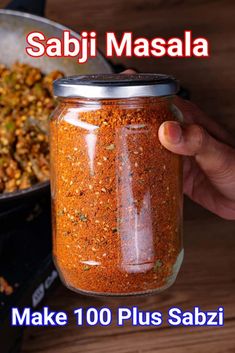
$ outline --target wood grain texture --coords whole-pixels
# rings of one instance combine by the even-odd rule
[[[97,299],[76,295],[62,286],[57,288],[45,304],[53,310],[65,310],[70,313],[76,307],[95,306],[93,307],[109,306],[115,312],[118,306],[130,306],[137,305],[144,310],[161,310],[166,318],[167,309],[172,306],[179,306],[186,310],[191,310],[196,304],[204,309],[215,309],[222,304],[225,309],[225,326],[221,328],[197,328],[169,327],[166,323],[160,328],[141,328],[128,325],[122,328],[113,325],[107,328],[79,328],[72,324],[65,328],[31,328],[25,331],[22,353],[77,353],[81,352],[92,353],[189,353],[235,353],[235,307],[234,303],[235,281],[235,259],[234,255],[235,243],[235,223],[221,220],[187,200],[185,211],[185,259],[176,283],[169,289],[158,296],[118,299]],[[235,28],[234,24],[235,12],[235,0],[191,0],[187,1],[179,0],[120,0],[116,1],[112,0],[48,0],[46,13],[49,18],[62,23],[78,31],[85,30],[96,30],[99,35],[99,47],[104,50],[104,32],[113,30],[120,35],[124,31],[133,31],[134,37],[143,36],[150,38],[158,36],[166,37],[181,36],[185,29],[192,29],[194,36],[206,36],[211,42],[211,55],[209,59],[186,59],[154,58],[148,59],[124,58],[120,61],[129,67],[134,67],[141,71],[158,72],[171,74],[178,78],[184,86],[190,89],[193,100],[197,103],[211,116],[235,132],[235,120],[234,116],[235,106],[234,94],[235,80]],[[8,1],[2,0],[0,6],[3,7]]]
[[[155,352],[174,353],[188,353],[188,351],[195,353],[231,353],[235,351],[235,307],[234,302],[235,280],[235,274],[233,270],[235,266],[234,247],[235,223],[223,221],[213,216],[208,219],[197,221],[185,221],[185,259],[176,283],[169,289],[161,294],[155,296],[126,298],[103,298],[99,299],[80,296],[67,290],[61,286],[55,290],[46,304],[53,310],[65,310],[69,313],[73,312],[74,308],[92,306],[98,308],[104,306],[110,307],[114,314],[119,306],[138,306],[140,310],[161,310],[165,319],[170,306],[178,306],[185,310],[192,310],[194,305],[198,305],[204,310],[213,310],[223,304],[225,311],[225,326],[218,328],[201,327],[189,328],[168,326],[166,322],[160,328],[148,327],[134,327],[129,324],[124,327],[117,327],[115,314],[112,326],[108,327],[76,327],[73,316],[69,315],[71,324],[64,328],[31,328],[25,331],[24,342],[21,353],[76,353],[80,352],[95,353],[151,353]]]
[[[159,59],[153,58],[122,58],[121,61],[129,67],[134,67],[141,71],[159,72],[171,74],[178,78],[184,86],[191,90],[193,100],[197,103],[212,116],[222,123],[235,130],[234,108],[235,104],[233,95],[235,84],[235,70],[234,66],[235,56],[234,26],[235,10],[235,4],[233,0],[222,0],[212,1],[192,0],[188,1],[178,0],[127,0],[102,0],[98,1],[94,0],[83,1],[71,0],[48,0],[47,16],[52,19],[61,22],[78,31],[85,30],[96,30],[99,35],[99,46],[104,52],[105,44],[104,32],[113,31],[120,35],[123,31],[132,31],[135,38],[142,36],[149,38],[160,36],[164,38],[176,36],[182,36],[184,29],[191,29],[195,36],[205,36],[210,41],[211,55],[209,59],[179,59],[163,57]]]

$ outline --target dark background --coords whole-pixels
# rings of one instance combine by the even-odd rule
[[[192,310],[194,306],[199,306],[204,310],[213,310],[222,305],[225,309],[225,326],[221,328],[195,327],[196,328],[170,327],[165,323],[161,328],[148,327],[144,328],[128,326],[119,329],[114,323],[111,327],[79,328],[72,324],[65,328],[32,328],[25,331],[22,353],[76,353],[80,352],[95,353],[150,353],[154,352],[169,353],[230,353],[235,352],[235,306],[234,302],[235,276],[234,272],[235,264],[234,250],[235,240],[235,222],[222,220],[199,207],[186,200],[184,232],[185,246],[185,259],[176,283],[168,290],[160,295],[143,298],[109,299],[96,299],[79,296],[60,286],[52,293],[50,299],[45,303],[53,310],[65,310],[71,313],[75,307],[93,306],[98,307],[106,305],[115,311],[118,306],[130,306],[137,305],[144,310],[161,310],[165,315],[170,306],[178,306],[186,310]],[[212,56],[208,59],[193,58],[188,59],[156,58],[149,59],[123,58],[121,62],[128,66],[143,71],[172,74],[180,80],[182,84],[190,90],[192,100],[212,117],[223,124],[235,133],[235,103],[234,98],[235,76],[235,19],[235,1],[197,0],[115,0],[47,0],[46,17],[78,30],[96,30],[99,36],[99,49],[104,50],[105,39],[104,32],[113,31],[118,34],[132,30],[134,37],[143,36],[148,38],[182,36],[184,30],[191,29],[194,36],[205,36],[210,42]],[[1,8],[9,1],[1,1]]]

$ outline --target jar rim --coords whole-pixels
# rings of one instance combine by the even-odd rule
[[[53,84],[54,95],[59,97],[74,98],[109,99],[122,98],[124,99],[140,97],[158,97],[175,95],[179,89],[179,82],[174,77],[162,74],[157,74],[146,73],[142,74],[133,74],[129,75],[125,74],[104,74],[71,76],[57,79]]]

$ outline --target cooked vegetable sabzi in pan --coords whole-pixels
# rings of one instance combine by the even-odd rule
[[[37,68],[21,63],[16,63],[10,69],[0,64],[0,193],[11,192],[31,187],[35,183],[45,181],[49,179],[49,156],[48,133],[48,118],[50,114],[55,107],[55,102],[52,92],[52,82],[56,79],[63,76],[62,72],[54,71],[45,75]]]

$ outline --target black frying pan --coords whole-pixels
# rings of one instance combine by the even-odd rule
[[[38,30],[44,33],[47,37],[56,36],[62,39],[62,34],[67,28],[57,23],[36,15],[44,16],[45,0],[14,0],[4,9],[0,10],[0,62],[9,66],[17,61],[30,64],[40,68],[42,72],[46,73],[55,70],[59,70],[65,73],[66,76],[69,75],[97,73],[109,73],[113,71],[110,63],[99,53],[96,58],[89,59],[86,63],[81,65],[77,64],[76,58],[50,58],[46,56],[36,59],[31,57],[26,54],[25,49],[26,44],[25,37],[29,32]],[[27,189],[10,193],[0,194],[0,217],[7,215],[10,212],[16,211],[18,208],[28,204],[32,201],[35,201],[44,194],[49,194],[49,181],[43,183],[39,183]],[[79,38],[79,34],[71,31],[72,36]]]
[[[51,71],[57,69],[63,72],[67,75],[72,75],[90,73],[101,73],[120,72],[126,68],[122,65],[114,65],[108,61],[99,52],[97,57],[88,60],[87,63],[81,65],[77,64],[76,58],[50,58],[46,56],[36,59],[31,57],[26,54],[24,49],[26,45],[25,38],[29,32],[37,30],[42,31],[47,37],[56,36],[61,38],[64,30],[69,29],[64,26],[57,23],[36,15],[44,16],[45,0],[14,0],[4,9],[0,10],[0,46],[1,50],[0,57],[0,63],[10,65],[17,61],[28,63],[39,68],[46,73]],[[30,202],[37,201],[38,198],[49,193],[49,182],[45,182],[36,184],[30,188],[20,191],[4,194],[0,194],[0,219],[4,215],[16,210],[24,205],[27,206]],[[188,99],[188,92],[182,88],[178,94]],[[74,37],[80,38],[79,34],[72,31],[71,32]]]

